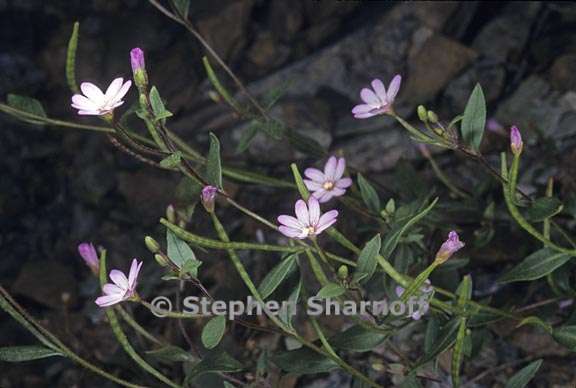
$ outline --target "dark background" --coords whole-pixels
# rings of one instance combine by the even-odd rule
[[[350,109],[357,103],[359,89],[377,76],[387,82],[396,72],[405,75],[397,107],[399,112],[409,117],[422,102],[447,119],[461,112],[476,81],[482,83],[489,106],[489,116],[505,127],[513,123],[519,125],[536,160],[524,185],[527,191],[539,189],[552,168],[564,193],[574,191],[576,116],[576,5],[568,2],[428,2],[236,0],[224,1],[192,0],[191,20],[257,96],[280,85],[285,92],[274,113],[331,149],[343,151],[350,164],[365,170],[387,190],[397,165],[405,163],[429,175],[409,138],[389,121],[352,119]],[[75,251],[79,241],[93,241],[109,249],[112,263],[126,270],[131,256],[145,259],[145,276],[157,280],[152,259],[142,243],[144,234],[163,239],[157,221],[168,204],[179,200],[173,195],[178,176],[143,165],[113,148],[104,136],[77,130],[29,127],[0,114],[0,283],[81,355],[113,366],[130,365],[117,351],[110,332],[93,302],[98,288]],[[191,35],[143,1],[82,1],[0,0],[0,98],[11,92],[41,99],[50,117],[98,123],[94,118],[78,118],[70,106],[64,71],[66,46],[75,20],[81,21],[76,77],[104,87],[116,76],[130,77],[129,50],[137,46],[144,48],[151,83],[157,86],[174,115],[170,126],[202,152],[207,151],[207,131],[213,131],[223,140],[223,152],[228,163],[288,178],[288,163],[303,156],[284,144],[258,137],[246,154],[233,154],[243,124],[225,106],[212,103],[201,62],[202,51]],[[0,364],[0,387],[103,387],[103,381],[65,361],[53,360],[17,365]],[[546,386],[575,386],[574,364],[543,338],[530,337],[510,340],[514,346],[490,349],[477,370],[528,355],[551,355],[555,366],[545,368]],[[270,217],[287,208],[284,196],[268,188],[230,186],[239,201]],[[34,343],[31,338],[4,314],[0,313],[0,345]],[[439,161],[465,184],[474,182],[468,165],[450,155],[440,154]],[[487,153],[506,149],[507,131],[489,131],[483,146]],[[228,225],[237,232],[252,236],[258,227],[230,215]],[[480,258],[487,267],[502,265],[509,258],[505,250],[496,256]],[[206,264],[207,281],[218,285],[220,264],[213,262]]]

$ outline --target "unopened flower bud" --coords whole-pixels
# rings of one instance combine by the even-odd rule
[[[137,85],[138,89],[146,89],[148,83],[148,79],[145,67],[144,52],[139,48],[135,48],[130,51],[131,65],[134,77],[135,84]]]
[[[207,186],[206,186],[202,189],[201,198],[202,203],[207,212],[211,213],[214,211],[216,194],[218,190],[216,187],[209,185]]]
[[[417,109],[417,113],[420,120],[424,122],[426,122],[428,119],[427,112],[426,108],[422,105],[419,105]]]
[[[430,152],[428,148],[425,144],[419,143],[417,146],[421,154],[426,158],[430,158],[431,156]]]
[[[168,205],[166,209],[166,216],[167,220],[171,223],[175,223],[176,221],[176,214],[175,209],[173,205]]]
[[[165,267],[169,265],[169,263],[167,259],[164,255],[158,253],[154,255],[154,258],[159,265],[163,267]]]
[[[453,254],[462,248],[465,244],[459,240],[459,236],[454,230],[449,233],[448,239],[442,244],[435,257],[435,261],[441,264],[448,260]]]
[[[428,111],[427,114],[428,120],[432,123],[437,123],[438,121],[438,117],[436,113],[432,111]]]
[[[512,126],[510,132],[510,140],[512,153],[517,156],[521,154],[523,147],[523,143],[520,131],[519,130],[516,126]]]
[[[349,271],[348,266],[344,265],[341,265],[338,269],[337,274],[339,279],[343,280],[347,279],[349,275]]]
[[[95,275],[99,275],[99,258],[96,249],[92,243],[82,243],[78,245],[78,252],[85,262]]]
[[[158,253],[160,250],[160,246],[158,242],[153,238],[149,236],[146,236],[144,240],[147,248],[151,253]]]

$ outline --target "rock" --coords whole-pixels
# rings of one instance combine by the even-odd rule
[[[359,2],[351,1],[303,1],[304,4],[307,18],[311,24],[320,20],[331,18],[334,16],[340,16],[348,14],[354,10],[359,4]],[[295,2],[290,2],[291,4]]]
[[[77,286],[76,279],[72,272],[71,267],[64,265],[52,260],[43,260],[41,261],[31,261],[26,263],[22,268],[17,278],[12,287],[15,293],[25,296],[39,303],[55,309],[59,309],[63,308],[64,298],[69,306],[73,306],[76,302],[77,296]]]
[[[253,0],[240,0],[231,3],[217,13],[209,17],[198,21],[198,29],[215,51],[225,60],[233,60],[236,55],[240,52],[245,45],[246,41],[246,30],[250,19],[250,15],[254,2]]]
[[[302,2],[295,1],[273,0],[270,5],[269,18],[269,27],[275,37],[283,41],[290,41],[295,38],[296,33],[300,30],[304,22]]]
[[[247,52],[247,58],[251,63],[252,66],[246,66],[246,72],[251,75],[255,76],[262,75],[270,71],[270,69],[280,66],[287,60],[290,54],[290,48],[287,46],[276,41],[270,32],[263,32],[258,34],[254,42]]]
[[[571,54],[567,55],[563,55],[555,60],[550,70],[550,77],[551,83],[556,89],[564,91],[570,90],[575,91],[576,89],[576,54]]]
[[[476,58],[476,52],[458,42],[438,34],[434,34],[423,43],[422,48],[410,57],[408,66],[409,68],[408,79],[405,88],[404,95],[408,95],[411,101],[417,104],[423,103],[432,98],[446,86],[450,81]]]

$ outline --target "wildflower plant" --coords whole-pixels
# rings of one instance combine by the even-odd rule
[[[502,305],[474,296],[474,267],[468,262],[495,236],[487,215],[481,227],[492,231],[482,242],[468,220],[448,218],[444,210],[449,203],[484,203],[472,187],[458,187],[435,162],[432,149],[459,153],[490,173],[504,198],[502,218],[532,238],[540,247],[499,276],[498,283],[531,282],[550,285],[556,300],[573,297],[574,291],[559,272],[571,271],[576,249],[565,226],[553,219],[563,209],[550,183],[543,198],[532,198],[521,191],[517,184],[523,150],[521,128],[510,128],[510,152],[502,151],[499,170],[480,152],[486,120],[486,105],[480,85],[474,87],[463,114],[447,121],[421,105],[412,117],[401,118],[393,107],[401,86],[402,75],[394,75],[387,88],[378,78],[360,92],[361,103],[352,108],[353,118],[379,120],[382,114],[393,118],[419,146],[434,172],[441,189],[424,188],[415,195],[405,183],[398,186],[395,196],[384,197],[382,186],[346,163],[346,155],[339,156],[270,115],[268,106],[250,93],[195,28],[188,16],[188,1],[173,1],[171,10],[152,0],[152,5],[194,35],[213,59],[203,58],[207,76],[220,98],[233,111],[251,123],[247,131],[258,131],[276,140],[284,140],[311,157],[286,167],[284,177],[273,177],[229,166],[221,157],[221,145],[216,135],[210,133],[208,150],[187,143],[170,129],[170,102],[160,96],[161,86],[149,85],[154,68],[145,66],[145,51],[139,47],[126,54],[126,72],[131,66],[136,88],[115,73],[105,92],[88,81],[77,85],[74,59],[78,42],[78,23],[69,42],[66,74],[72,97],[71,121],[49,118],[38,100],[11,94],[0,111],[29,124],[84,129],[106,134],[117,149],[165,171],[179,173],[194,194],[188,205],[202,204],[205,211],[181,209],[170,205],[158,224],[166,235],[166,243],[142,236],[151,256],[139,261],[133,258],[128,273],[115,269],[108,273],[106,249],[97,252],[91,243],[81,243],[78,253],[99,279],[102,293],[93,294],[123,351],[144,374],[132,374],[134,381],[110,372],[108,366],[89,361],[48,331],[0,286],[0,307],[36,337],[40,345],[0,348],[0,360],[21,361],[61,355],[120,386],[136,387],[160,384],[172,387],[197,386],[200,375],[208,372],[227,386],[271,386],[275,371],[297,375],[316,374],[339,369],[350,375],[356,386],[384,387],[390,380],[389,373],[407,386],[415,386],[448,373],[453,386],[461,385],[463,368],[479,351],[474,344],[497,320],[538,327],[571,351],[576,351],[576,328],[564,315],[552,320],[533,307]],[[264,309],[264,318],[249,322],[242,318],[230,322],[223,316],[198,316],[152,304],[152,297],[169,288],[180,296],[184,288],[209,296],[203,260],[210,257],[210,261],[223,260],[244,285],[238,294],[246,293],[263,306],[273,297],[299,305],[310,295],[342,305],[374,299],[409,301],[412,296],[426,296],[423,309],[401,316],[379,316],[370,311],[327,324],[327,318],[298,315]],[[240,202],[228,188],[229,181],[239,185],[259,185],[290,200],[275,212],[276,223]],[[258,360],[239,359],[224,338],[233,335],[234,324],[245,326],[255,336],[282,336],[286,341],[268,341],[280,345],[269,347],[257,345]],[[379,347],[393,346],[405,329],[425,333],[425,346],[420,354],[403,354],[396,368],[383,368]],[[220,221],[231,210],[241,222],[250,220],[268,233],[249,235],[241,242],[231,235],[233,225]],[[125,120],[116,120],[126,97],[138,101],[134,114],[140,120],[142,131],[127,125]],[[182,341],[171,343],[158,334],[158,327],[174,320],[187,344]],[[542,364],[538,359],[519,370],[514,379],[524,387]],[[275,263],[264,276],[248,264],[246,253]],[[212,61],[231,79],[243,99],[235,97],[218,75]],[[100,116],[103,123],[86,125],[75,122],[78,115]],[[149,279],[139,272],[144,265],[150,271],[163,286],[145,287]],[[146,312],[154,327],[148,328],[136,321],[133,311]],[[451,357],[451,371],[441,371],[434,367],[441,356]],[[246,150],[254,134],[243,135],[237,149]],[[190,217],[202,217],[202,229],[190,229]],[[185,363],[185,368],[173,368],[153,359],[160,354],[168,364]],[[135,342],[132,333],[138,333],[146,342]],[[321,170],[308,161],[326,162]],[[192,320],[203,328],[193,331]],[[293,208],[294,215],[280,214]]]

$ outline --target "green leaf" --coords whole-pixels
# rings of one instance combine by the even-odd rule
[[[242,112],[242,110],[227,90],[222,84],[219,80],[210,64],[208,59],[205,55],[202,59],[203,63],[205,69],[209,80],[216,90],[233,109],[239,112]]]
[[[362,250],[359,255],[356,269],[353,276],[353,282],[365,282],[369,280],[373,275],[376,269],[378,263],[376,257],[380,251],[381,245],[381,238],[379,233],[371,239],[371,240],[367,242]]]
[[[218,315],[208,321],[204,327],[202,331],[201,338],[203,344],[207,349],[211,349],[217,346],[220,342],[225,332],[226,328],[226,315]]]
[[[339,349],[357,352],[364,352],[373,350],[377,346],[385,340],[388,336],[385,334],[366,329],[360,325],[355,325],[346,330],[331,337],[329,343],[334,347]]]
[[[190,383],[193,378],[205,373],[218,372],[223,372],[228,373],[241,371],[244,367],[240,362],[236,360],[224,351],[213,351],[209,353],[188,372],[186,381]]]
[[[295,350],[281,353],[272,357],[272,361],[279,367],[286,372],[299,375],[306,374],[312,374],[323,373],[338,368],[338,365],[332,360],[307,348],[302,348]]]
[[[184,262],[181,268],[181,273],[185,273],[190,275],[193,278],[198,278],[198,270],[202,263],[201,261],[194,259],[189,259]]]
[[[267,135],[276,140],[280,140],[284,137],[286,129],[284,125],[276,120],[269,120],[265,121],[259,120],[257,123],[257,128],[263,132]]]
[[[521,281],[526,281],[538,279],[547,275],[567,262],[572,256],[565,253],[559,253],[549,248],[544,248],[533,253],[527,257],[520,263],[511,270],[499,278],[498,283],[507,283]]]
[[[150,89],[149,96],[150,102],[154,115],[154,119],[164,124],[167,118],[172,116],[172,113],[166,109],[164,104],[156,87],[154,86]]]
[[[240,138],[238,143],[236,147],[236,154],[240,154],[246,151],[250,145],[252,141],[258,133],[258,128],[254,125],[250,125],[245,129],[243,130]]]
[[[361,193],[362,198],[368,209],[377,214],[379,214],[380,210],[380,206],[381,206],[379,197],[376,191],[372,185],[359,173],[357,179],[358,183]]]
[[[206,163],[207,179],[210,184],[220,189],[223,187],[222,182],[222,170],[220,152],[220,143],[217,137],[212,133],[210,133],[210,146],[207,161]]]
[[[195,254],[187,243],[176,236],[171,230],[167,229],[166,235],[167,245],[167,254],[170,259],[178,268],[183,269],[185,265],[189,267],[196,263],[200,263],[195,266],[197,267],[202,263],[198,259],[197,261]]]
[[[296,306],[298,302],[300,295],[302,287],[302,278],[298,283],[291,293],[287,301],[288,305],[292,305]],[[292,328],[293,313],[296,313],[287,309],[281,309],[279,316],[280,320],[285,323]]]
[[[76,80],[76,74],[75,70],[76,64],[76,53],[78,44],[79,32],[79,22],[75,22],[73,26],[73,30],[67,46],[66,67],[66,77],[68,85],[70,89],[73,93],[79,93],[79,89]]]
[[[481,86],[477,84],[471,94],[465,108],[461,126],[462,135],[464,142],[475,150],[479,150],[485,128],[486,116],[486,104],[484,95]]]
[[[297,188],[300,195],[304,200],[308,200],[308,199],[310,195],[296,164],[293,162],[290,166],[293,174],[296,185]]]
[[[179,347],[170,345],[168,345],[161,348],[149,351],[146,351],[146,354],[162,362],[168,363],[179,362],[192,362],[196,360],[196,359],[193,355]]]
[[[523,368],[513,376],[510,379],[506,384],[505,388],[522,388],[526,387],[529,382],[533,379],[540,367],[542,363],[541,359],[533,362]]]
[[[296,130],[289,128],[284,127],[284,136],[290,143],[295,149],[308,155],[319,159],[324,157],[326,153],[323,147],[314,139]]]
[[[290,254],[272,269],[265,277],[262,281],[258,288],[258,290],[262,298],[265,299],[272,294],[283,281],[293,272],[296,267],[296,260],[298,256],[297,254]]]
[[[460,322],[457,335],[456,341],[453,350],[452,354],[451,367],[451,373],[452,383],[454,387],[460,387],[460,374],[461,366],[463,359],[465,345],[466,335],[466,318],[460,318]]]
[[[391,256],[398,244],[401,238],[404,234],[410,228],[418,222],[428,214],[436,204],[439,198],[435,198],[428,206],[407,220],[396,224],[393,226],[391,231],[387,234],[385,239],[382,244],[381,255],[386,258]]]
[[[335,283],[329,283],[320,289],[316,296],[320,298],[330,298],[337,297],[345,293],[346,289],[340,285]]]
[[[8,94],[7,98],[7,102],[10,107],[32,114],[41,117],[46,118],[47,116],[43,107],[41,103],[37,100],[29,97],[12,94]]]
[[[440,328],[440,324],[438,320],[433,317],[429,319],[426,328],[424,344],[424,353],[427,354],[431,352],[433,346],[437,340],[439,333]]]
[[[160,161],[160,166],[164,168],[173,168],[177,167],[180,163],[182,158],[182,154],[180,151],[176,151],[176,152],[172,154]]]
[[[576,352],[576,325],[571,325],[567,326],[564,326],[554,330],[552,334],[553,337],[557,342],[566,347],[571,351]]]
[[[560,200],[554,197],[543,197],[537,199],[526,212],[525,216],[528,221],[533,222],[540,222],[552,217],[559,213],[563,210],[563,205]]]
[[[0,348],[0,361],[11,362],[21,362],[41,359],[56,356],[64,356],[63,354],[54,350],[40,346],[14,346],[10,347],[4,347]]]
[[[191,0],[172,0],[172,3],[178,14],[182,16],[185,19],[187,19],[189,11],[190,1]]]
[[[441,331],[431,347],[429,352],[426,353],[418,363],[417,365],[420,366],[432,360],[441,353],[448,349],[456,340],[457,335],[460,324],[459,320],[455,319],[445,325],[445,326]]]

